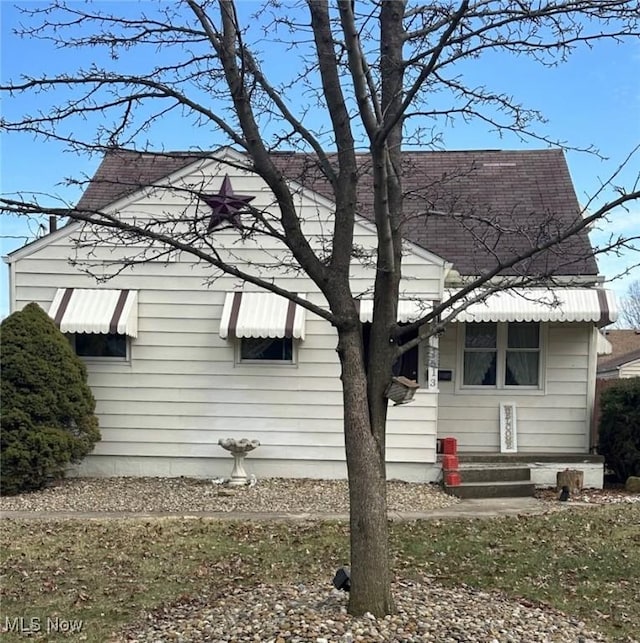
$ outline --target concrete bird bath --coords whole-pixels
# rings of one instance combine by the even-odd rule
[[[247,484],[247,475],[243,466],[244,459],[249,452],[260,446],[259,440],[250,440],[245,438],[237,440],[233,438],[220,438],[218,444],[224,449],[230,452],[234,458],[234,464],[230,479],[228,483],[231,486],[243,486]]]

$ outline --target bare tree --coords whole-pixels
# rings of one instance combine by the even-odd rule
[[[640,281],[637,280],[630,283],[623,299],[621,310],[621,317],[623,322],[630,328],[640,329]]]
[[[313,280],[328,301],[328,309],[312,305],[263,276],[262,266],[239,267],[207,232],[202,220],[123,220],[116,214],[80,204],[65,214],[110,234],[120,246],[147,246],[141,256],[128,255],[125,262],[160,260],[171,252],[186,252],[213,267],[296,301],[331,322],[336,329],[342,374],[345,441],[350,493],[352,586],[349,609],[353,614],[393,612],[389,569],[385,461],[386,389],[397,357],[440,329],[450,319],[452,307],[483,286],[482,293],[523,283],[546,283],[555,276],[542,268],[531,275],[530,262],[585,235],[588,227],[639,196],[638,188],[620,189],[615,199],[584,216],[579,213],[559,227],[552,218],[534,235],[527,231],[529,246],[511,254],[499,251],[509,231],[504,223],[481,212],[467,212],[462,222],[475,236],[478,246],[495,258],[493,268],[483,270],[448,301],[434,307],[420,320],[403,328],[396,323],[401,273],[403,228],[409,221],[403,182],[403,148],[436,144],[439,119],[479,119],[498,132],[509,132],[545,143],[557,143],[536,130],[541,115],[490,87],[467,85],[457,66],[496,50],[530,57],[545,66],[562,62],[578,46],[639,35],[640,10],[636,1],[616,0],[467,0],[408,4],[403,0],[364,3],[318,0],[289,5],[267,1],[251,20],[230,0],[187,0],[115,14],[104,13],[101,4],[54,3],[25,13],[24,37],[51,40],[56,46],[93,52],[102,49],[110,55],[106,61],[51,77],[23,77],[1,87],[7,96],[43,93],[54,100],[44,111],[1,122],[4,132],[28,132],[79,151],[147,150],[156,124],[173,111],[184,114],[185,122],[200,128],[209,148],[224,142],[245,153],[249,169],[264,180],[274,195],[275,211],[247,207],[253,222],[238,227],[239,236],[266,234],[280,242],[295,266]],[[371,216],[377,232],[377,249],[369,259],[375,264],[374,311],[368,365],[365,361],[361,327],[350,284],[350,266],[359,249],[353,247],[359,182],[369,180],[372,189]],[[332,227],[319,246],[305,235],[289,175],[272,153],[281,150],[305,151],[310,162],[298,172],[307,183],[323,185],[336,207]],[[269,76],[260,41],[288,55],[289,77]],[[24,198],[3,198],[3,212],[23,215],[60,214]],[[135,48],[147,54],[148,69],[127,73],[122,57]],[[95,118],[95,136],[89,140],[75,134],[74,123]],[[432,216],[459,216],[460,208],[454,204]],[[600,251],[621,247],[627,240],[613,237]],[[178,186],[174,189],[191,191],[194,200],[201,195],[197,186]],[[401,345],[400,336],[418,329],[418,337]],[[256,24],[264,29],[256,39]]]

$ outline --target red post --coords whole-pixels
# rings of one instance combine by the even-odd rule
[[[461,477],[458,471],[454,471],[456,472],[450,471],[452,472],[445,472],[445,476],[444,480],[446,486],[459,486],[461,483]]]
[[[442,465],[445,487],[459,486],[461,483],[461,477],[459,471],[459,460],[457,456],[457,440],[452,437],[446,437],[441,440],[442,452]]]
[[[450,455],[457,455],[457,440],[452,437],[447,437],[442,439],[442,450],[443,454]]]
[[[459,468],[459,464],[458,457],[454,455],[442,455],[442,467],[445,472],[450,471],[457,472]]]

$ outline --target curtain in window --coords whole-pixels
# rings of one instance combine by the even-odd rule
[[[464,385],[495,385],[496,356],[496,352],[466,352],[464,358]]]
[[[508,328],[508,341],[506,359],[505,385],[533,386],[538,384],[539,350],[539,324],[535,323],[509,323]],[[512,350],[510,349],[531,349],[529,350]]]
[[[483,322],[466,324],[465,335],[464,374],[464,385],[482,385],[495,386],[496,382],[497,342],[497,324],[493,322]]]
[[[506,372],[505,385],[533,386],[538,384],[538,353],[533,351],[529,352],[508,351],[506,358]]]

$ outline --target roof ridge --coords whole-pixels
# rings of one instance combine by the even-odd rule
[[[514,149],[492,148],[472,148],[437,150],[421,150],[409,148],[402,151],[403,155],[410,154],[422,155],[437,154],[442,155],[488,153],[512,154],[563,153],[562,148],[522,148]],[[132,154],[155,156],[201,156],[219,152],[220,148],[209,150],[184,150],[180,149],[155,151],[151,150],[132,150],[121,148],[113,148],[105,151],[105,156],[109,154]],[[312,152],[302,152],[294,150],[275,150],[268,153],[272,156],[289,155],[295,156],[308,157],[318,156]],[[359,156],[368,156],[371,152],[365,151],[356,151],[355,154]],[[338,150],[324,150],[329,155],[338,155]]]

